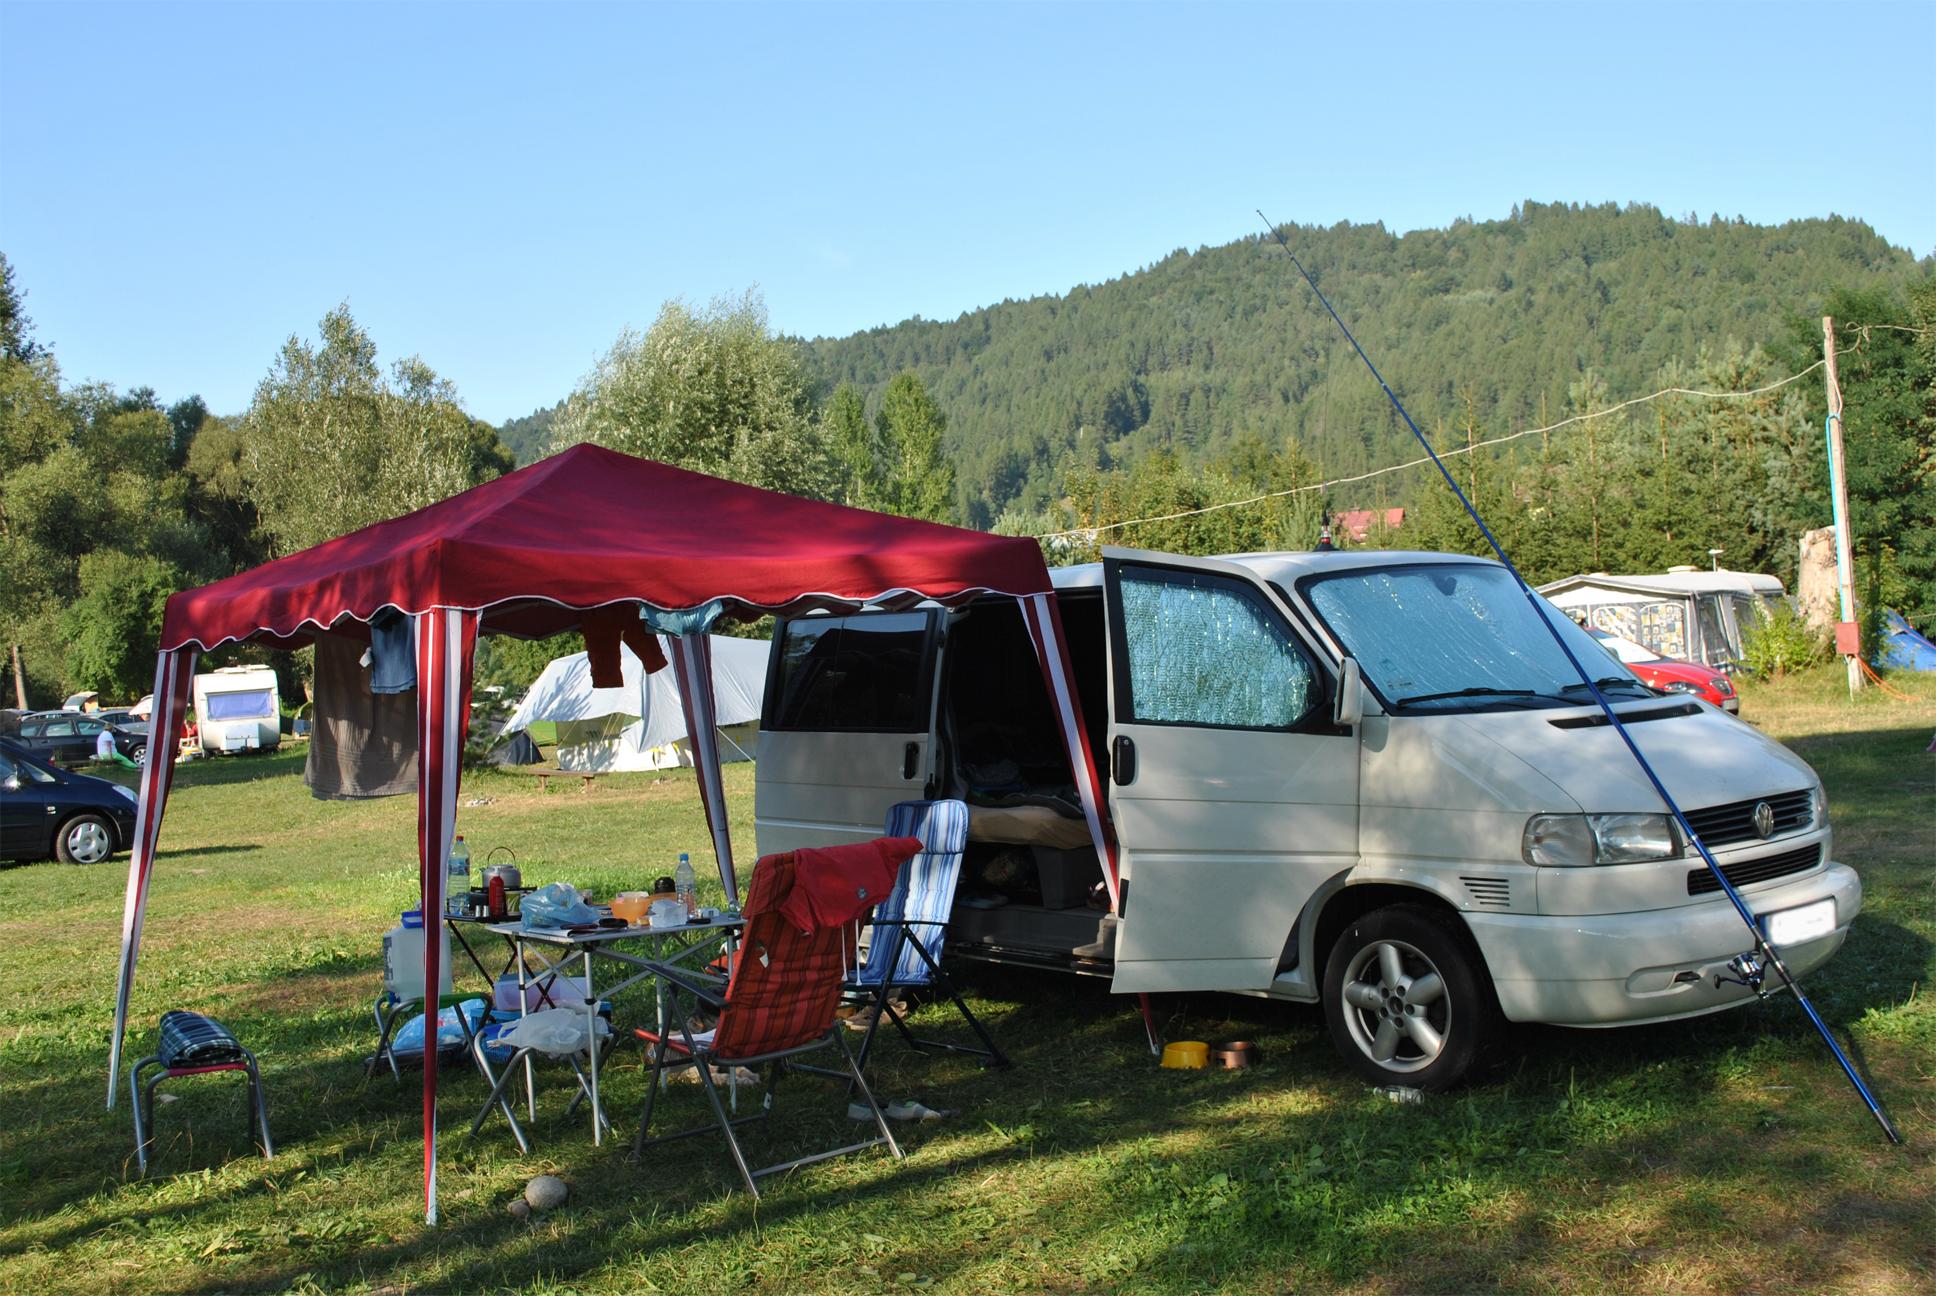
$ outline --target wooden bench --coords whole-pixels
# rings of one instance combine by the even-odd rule
[[[577,777],[582,780],[581,793],[589,793],[594,782],[599,776],[598,772],[578,771],[570,771],[554,768],[527,768],[519,771],[538,779],[541,792],[548,794],[548,782],[551,777]],[[519,767],[504,767],[514,769]]]

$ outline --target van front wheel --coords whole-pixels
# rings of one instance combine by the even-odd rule
[[[1336,1047],[1371,1083],[1439,1091],[1458,1085],[1491,1048],[1502,1019],[1482,962],[1454,918],[1417,905],[1396,905],[1372,911],[1353,922],[1335,943],[1328,958],[1323,989],[1326,1018]]]

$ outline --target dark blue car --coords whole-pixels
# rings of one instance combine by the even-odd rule
[[[131,845],[135,832],[136,804],[132,790],[107,780],[64,770],[12,740],[0,737],[0,859],[23,860],[53,858],[72,864],[98,864]]]

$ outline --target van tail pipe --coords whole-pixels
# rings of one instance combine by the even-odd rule
[[[1540,600],[1403,405],[1295,253],[1278,226],[1258,210],[1258,216],[1343,334],[1499,559],[1515,579],[1541,625],[1545,626],[1593,699],[1653,787],[1690,845],[1695,849],[1750,932],[1754,944],[1730,963],[1741,983],[1764,997],[1761,986],[1766,971],[1772,970],[1792,994],[1890,1143],[1902,1144],[1902,1136],[1883,1106],[1870,1090],[1759,925],[1755,917],[1709,851],[1588,672],[1574,654],[1540,604]]]

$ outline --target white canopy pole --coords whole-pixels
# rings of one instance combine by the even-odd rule
[[[1076,696],[1073,671],[1067,651],[1066,638],[1053,594],[1033,594],[1019,599],[1023,615],[1040,662],[1049,695],[1056,708],[1059,727],[1093,845],[1101,862],[1112,914],[1119,912],[1118,862],[1113,832],[1102,797],[1100,778]]]
[[[115,1108],[120,1060],[152,866],[154,861],[160,826],[172,782],[178,735],[191,698],[197,649],[188,647],[158,654],[147,757],[139,783],[137,818],[125,899],[121,955],[110,1056],[107,1101],[109,1110]]]
[[[419,758],[419,850],[421,899],[424,928],[425,1047],[423,1053],[424,1182],[426,1223],[437,1223],[436,1144],[436,1100],[442,940],[438,939],[444,911],[444,874],[454,833],[462,757],[468,730],[473,658],[480,617],[477,612],[437,608],[418,615],[416,636]]]
[[[703,804],[713,840],[719,872],[729,903],[737,905],[739,898],[720,771],[710,637],[702,631],[666,637],[673,650],[671,659],[677,678]]]

